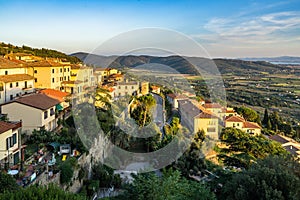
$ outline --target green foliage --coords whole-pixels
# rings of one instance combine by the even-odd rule
[[[10,192],[12,192],[19,189],[19,187],[16,183],[15,179],[10,175],[6,174],[2,172],[0,172],[0,193],[4,193],[5,191]]]
[[[60,173],[60,183],[63,184],[67,184],[71,182],[74,172],[73,166],[72,165],[72,161],[69,159],[65,161],[61,164],[60,169],[61,170]]]
[[[191,144],[187,151],[185,151],[181,157],[173,164],[173,167],[181,172],[185,177],[189,177],[189,175],[198,175],[204,169],[206,169],[206,165],[204,161],[201,157],[201,150],[202,142],[204,141],[205,137],[205,132],[202,130],[200,130],[193,136]]]
[[[136,107],[130,113],[132,118],[135,119],[135,120],[140,127],[143,127],[147,125],[151,122],[151,116],[150,109],[156,104],[156,100],[155,99],[152,95],[148,94],[149,95],[144,95],[136,99],[135,102]]]
[[[263,117],[262,124],[266,127],[268,123],[269,122],[270,122],[268,111],[269,110],[265,109],[264,114],[264,119]]]
[[[126,190],[125,194],[118,197],[118,199],[122,199],[139,200],[174,200],[195,200],[199,199],[204,200],[208,200],[215,199],[215,195],[208,190],[203,184],[195,182],[189,181],[182,177],[178,171],[170,171],[165,171],[162,177],[159,177],[152,173],[144,174],[140,174],[136,176],[132,184],[129,185],[125,188]]]
[[[42,48],[42,49],[33,48],[26,46],[23,45],[22,47],[14,46],[10,44],[0,43],[0,55],[4,55],[12,52],[15,53],[26,53],[41,57],[45,57],[58,58],[63,59],[72,63],[79,63],[82,61],[76,57],[72,56],[69,56],[61,52],[54,50]]]
[[[300,199],[300,164],[289,157],[284,158],[282,157],[269,157],[256,163],[258,164],[253,164],[249,169],[240,173],[233,175],[232,179],[228,180],[223,189],[220,199],[237,200],[244,199],[242,200],[263,199],[280,199],[293,200]]]
[[[114,170],[111,168],[100,163],[96,163],[92,168],[92,179],[100,181],[99,184],[100,187],[111,187],[113,184],[115,188],[119,188],[121,185],[121,180],[119,176],[120,175],[114,175]]]
[[[0,194],[0,199],[3,200],[31,200],[58,200],[62,199],[67,200],[85,200],[85,198],[78,195],[67,192],[54,185],[43,186],[39,186],[33,185],[32,186],[20,189],[13,192],[8,192],[8,191],[3,194]]]
[[[181,120],[177,117],[173,117],[173,118],[170,124],[172,128],[172,131],[174,135],[179,131],[180,121]]]
[[[53,142],[57,142],[61,144],[71,144],[71,147],[74,148],[76,147],[79,152],[82,153],[86,152],[86,148],[77,134],[75,129],[74,127],[70,127],[66,125],[66,127],[62,128],[60,133],[52,132],[54,131],[38,130],[34,130],[27,141],[28,144],[47,144]]]
[[[87,177],[87,169],[86,171],[84,167],[81,167],[78,173],[78,177],[79,181],[80,181]]]
[[[222,148],[221,151],[222,152],[218,157],[224,161],[226,165],[234,166],[239,167],[247,167],[258,158],[265,158],[270,155],[287,155],[286,151],[278,142],[272,141],[268,139],[263,136],[252,136],[246,133],[239,129],[231,128],[226,128],[222,130],[221,137],[221,141],[229,147]]]
[[[245,120],[258,123],[259,124],[261,124],[261,122],[259,114],[255,111],[247,107],[243,106],[241,107],[236,108],[237,113],[241,115],[245,118]]]

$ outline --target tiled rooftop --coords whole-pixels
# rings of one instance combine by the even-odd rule
[[[30,80],[34,80],[34,77],[27,74],[14,74],[10,75],[0,75],[0,82],[4,82],[7,83],[21,81]]]
[[[39,109],[44,110],[48,109],[51,107],[56,105],[60,103],[57,99],[54,99],[44,94],[34,93],[35,94],[31,94],[24,96],[23,96],[14,100],[14,101],[7,103],[7,104],[15,102],[22,104]]]

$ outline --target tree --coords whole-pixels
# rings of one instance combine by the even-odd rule
[[[268,111],[266,108],[264,112],[264,117],[262,123],[265,127],[266,127],[269,121],[269,116]]]
[[[65,184],[69,183],[72,179],[73,175],[74,172],[73,167],[70,161],[69,161],[70,159],[66,161],[61,165],[60,170],[61,170],[60,175],[60,182],[61,184]]]
[[[300,164],[295,161],[290,157],[279,157],[269,157],[263,160],[259,160],[256,164],[254,164],[247,170],[236,174],[230,179],[225,184],[221,195],[222,199],[228,199],[232,200],[239,199],[247,200],[258,199],[288,199],[286,200],[295,199],[300,199]]]
[[[19,188],[17,184],[16,185],[16,180],[10,175],[6,174],[2,172],[0,172],[0,193],[2,193],[6,191],[9,192],[13,192],[11,191],[18,190]]]
[[[221,148],[221,152],[218,156],[226,165],[240,167],[249,167],[251,163],[255,162],[258,158],[262,159],[267,157],[270,155],[287,155],[287,151],[281,146],[281,144],[274,141],[268,139],[263,136],[252,136],[239,129],[231,128],[223,128],[221,135],[221,141],[226,144],[227,147]]]
[[[11,200],[15,199],[30,200],[54,200],[58,199],[71,200],[83,200],[87,199],[83,197],[78,195],[67,192],[54,185],[43,186],[39,186],[33,185],[32,186],[24,188],[19,189],[13,192],[8,191],[2,194],[0,194],[0,199],[6,200],[11,199]]]
[[[187,151],[185,151],[181,157],[173,164],[173,167],[181,172],[185,177],[189,177],[189,175],[196,175],[202,171],[204,169],[206,169],[206,165],[204,161],[201,156],[202,150],[201,152],[202,142],[203,142],[205,138],[205,134],[204,130],[199,130],[194,136],[194,137],[190,139],[192,140],[191,144]]]
[[[119,175],[115,174],[113,169],[100,163],[96,163],[92,168],[92,179],[95,180],[99,181],[99,186],[102,187],[111,187],[112,185],[117,188],[119,188],[121,185],[121,180],[119,179]]]
[[[140,97],[135,100],[135,107],[132,111],[131,114],[132,118],[136,120],[139,126],[142,127],[146,125],[146,122],[150,122],[151,115],[150,110],[156,103],[156,102],[155,98],[151,95],[145,95]]]
[[[134,177],[133,183],[125,187],[126,191],[125,191],[124,195],[119,196],[118,199],[143,200],[179,200],[185,200],[192,199],[190,200],[204,199],[208,200],[215,199],[215,195],[208,190],[203,184],[195,182],[189,181],[182,177],[181,176],[179,171],[174,171],[170,170],[164,172],[162,177],[159,177],[152,173],[144,174],[140,174]]]
[[[243,106],[242,107],[236,108],[237,113],[241,115],[245,118],[245,120],[258,123],[258,124],[262,124],[261,123],[260,117],[257,112],[247,107]]]

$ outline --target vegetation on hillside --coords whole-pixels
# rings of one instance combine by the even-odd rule
[[[84,200],[87,198],[65,191],[57,186],[51,184],[46,186],[41,186],[33,185],[29,187],[23,188],[18,188],[18,190],[11,192],[7,191],[2,194],[0,194],[0,199],[3,200],[15,200],[19,199],[26,200],[54,200],[58,199],[71,200]]]
[[[274,141],[268,139],[263,136],[252,136],[239,129],[233,128],[223,128],[221,135],[221,140],[226,146],[222,147],[218,156],[226,166],[233,166],[238,167],[247,168],[258,159],[262,159],[267,157],[271,155],[287,155],[287,151],[281,146],[281,144]]]
[[[253,164],[249,169],[233,175],[232,178],[228,178],[227,182],[225,184],[221,194],[219,195],[219,199],[237,200],[244,199],[242,200],[263,199],[267,200],[270,199],[295,200],[300,199],[300,164],[296,161],[289,157],[269,157],[262,160],[258,160],[257,163]]]
[[[2,42],[1,44],[0,42],[0,55],[3,55],[11,53],[25,53],[41,57],[60,58],[70,62],[74,64],[75,63],[79,63],[82,61],[76,57],[67,55],[64,53],[54,50],[43,48],[40,49],[36,48],[29,47],[24,45],[21,47],[15,46],[11,44],[6,44]]]
[[[203,184],[192,181],[189,181],[181,176],[179,171],[175,171],[171,170],[164,171],[162,177],[158,177],[158,176],[152,173],[144,174],[140,174],[134,177],[133,183],[128,185],[125,189],[126,190],[124,194],[119,196],[114,199],[131,200],[147,200],[151,199],[160,200],[182,200],[186,199],[197,200],[211,200],[215,199],[214,194]]]

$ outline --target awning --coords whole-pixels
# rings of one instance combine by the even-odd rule
[[[64,109],[62,105],[58,104],[56,106],[56,110],[61,111]]]

